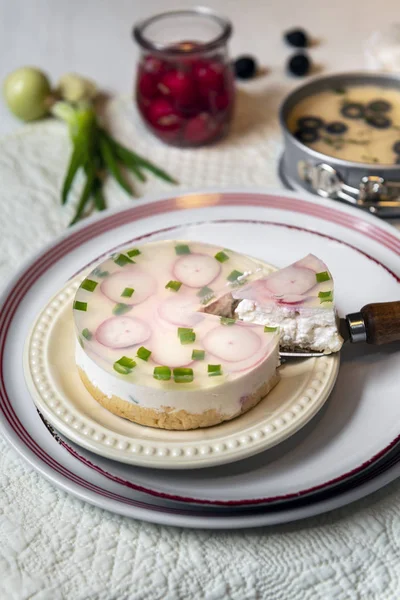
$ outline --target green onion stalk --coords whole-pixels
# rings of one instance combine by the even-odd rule
[[[75,106],[65,101],[57,101],[51,108],[51,113],[67,123],[73,147],[61,192],[61,204],[66,204],[75,177],[79,170],[83,170],[85,177],[85,182],[81,192],[76,211],[70,225],[74,224],[81,218],[88,203],[92,200],[95,208],[100,211],[106,209],[106,203],[103,191],[103,184],[108,175],[112,176],[126,193],[131,197],[135,196],[134,190],[124,173],[124,169],[129,170],[140,182],[145,182],[147,178],[145,173],[149,172],[168,183],[177,183],[169,174],[140,155],[128,149],[115,140],[99,123],[94,109],[91,103],[85,102],[79,103]]]
[[[129,196],[135,196],[132,184],[126,179],[125,170],[131,171],[135,178],[141,182],[146,182],[146,171],[170,183],[177,183],[169,174],[143,157],[120,144],[101,126],[94,109],[94,102],[98,93],[97,86],[91,81],[77,74],[69,73],[62,76],[54,90],[46,73],[34,67],[21,67],[8,75],[3,82],[3,97],[9,109],[15,116],[23,121],[28,122],[44,118],[50,114],[67,122],[73,147],[61,193],[62,204],[66,204],[76,174],[81,170],[85,176],[85,180],[74,217],[70,224],[76,223],[82,216],[89,202],[93,202],[94,207],[100,211],[106,209],[106,201],[103,192],[103,184],[108,175],[112,176]]]

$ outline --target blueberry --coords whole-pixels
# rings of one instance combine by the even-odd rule
[[[310,116],[306,116],[298,119],[297,122],[299,129],[318,129],[324,126],[324,124],[323,120],[317,117]]]
[[[392,125],[392,121],[386,117],[382,115],[378,114],[372,114],[368,115],[367,115],[365,120],[367,124],[368,124],[373,127],[379,129],[386,129],[388,128]]]
[[[325,128],[327,132],[334,135],[339,134],[345,133],[348,129],[347,125],[342,122],[337,121],[329,123],[328,123]]]
[[[397,141],[393,146],[393,152],[397,154],[400,154],[400,141]]]
[[[294,135],[296,139],[305,144],[309,144],[313,143],[319,139],[319,135],[316,129],[300,129],[296,131]]]
[[[347,118],[352,119],[358,119],[363,118],[365,114],[365,110],[363,105],[359,103],[345,103],[341,109],[341,114]]]
[[[256,74],[257,70],[257,65],[256,60],[252,57],[247,55],[240,57],[234,61],[234,70],[236,78],[241,79],[249,79],[253,78]]]
[[[284,34],[284,38],[288,44],[295,47],[302,48],[309,46],[309,39],[307,33],[302,29],[293,29],[288,31]]]
[[[367,110],[371,111],[375,113],[381,113],[390,111],[392,107],[392,105],[386,101],[382,100],[375,100],[367,105]]]
[[[307,55],[303,53],[299,53],[292,56],[289,60],[287,66],[289,72],[297,76],[302,76],[306,75],[309,71],[311,66],[311,62]]]

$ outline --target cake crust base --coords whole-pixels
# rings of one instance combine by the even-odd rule
[[[93,385],[83,370],[78,368],[81,379],[86,388],[95,400],[107,410],[116,415],[142,425],[171,430],[187,430],[214,426],[224,421],[232,419],[246,412],[258,404],[275,386],[279,380],[277,372],[272,379],[265,383],[252,394],[246,397],[242,404],[241,408],[236,414],[230,415],[223,414],[213,408],[200,414],[190,413],[184,410],[175,411],[170,407],[163,407],[162,411],[135,405],[117,396],[107,397],[100,389]]]

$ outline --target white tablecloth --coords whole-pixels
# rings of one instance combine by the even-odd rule
[[[370,497],[340,511],[294,524],[252,531],[226,532],[197,531],[150,525],[113,515],[84,503],[55,488],[30,468],[0,437],[0,600],[126,600],[200,600],[256,600],[343,600],[347,599],[390,600],[400,597],[400,483],[396,482]],[[312,55],[328,69],[363,66],[361,43],[373,28],[390,22],[394,1],[378,7],[372,2],[347,2],[343,0],[324,6],[318,1],[269,2],[222,0],[211,5],[233,17],[238,32],[233,44],[235,52],[248,51],[256,53],[273,70],[268,77],[245,86],[240,96],[238,115],[231,137],[214,148],[194,151],[169,150],[153,141],[136,127],[129,101],[120,98],[112,104],[109,114],[115,132],[178,176],[183,188],[219,185],[279,185],[275,170],[281,142],[275,114],[280,98],[293,83],[284,77],[283,62],[290,51],[281,43],[281,30],[300,20],[322,41]],[[55,76],[66,70],[76,70],[91,75],[114,91],[129,91],[133,61],[128,27],[135,18],[168,7],[166,2],[151,0],[146,3],[118,2],[1,1],[0,40],[0,76],[21,63],[41,64]],[[0,278],[1,286],[25,257],[65,228],[72,210],[59,207],[59,188],[69,149],[63,126],[52,122],[23,129],[0,145]],[[112,207],[130,202],[111,182],[106,190]],[[0,129],[4,134],[17,127],[3,107],[0,111]],[[168,190],[165,184],[155,181],[147,186],[146,191]]]

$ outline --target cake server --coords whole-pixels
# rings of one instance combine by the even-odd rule
[[[393,342],[400,341],[400,301],[375,303],[365,305],[359,312],[349,314],[340,319],[339,331],[343,338],[345,343],[349,341],[352,343],[364,342],[374,345],[381,345]],[[323,352],[305,352],[297,351],[295,352],[280,352],[281,358],[302,358],[324,356]]]

